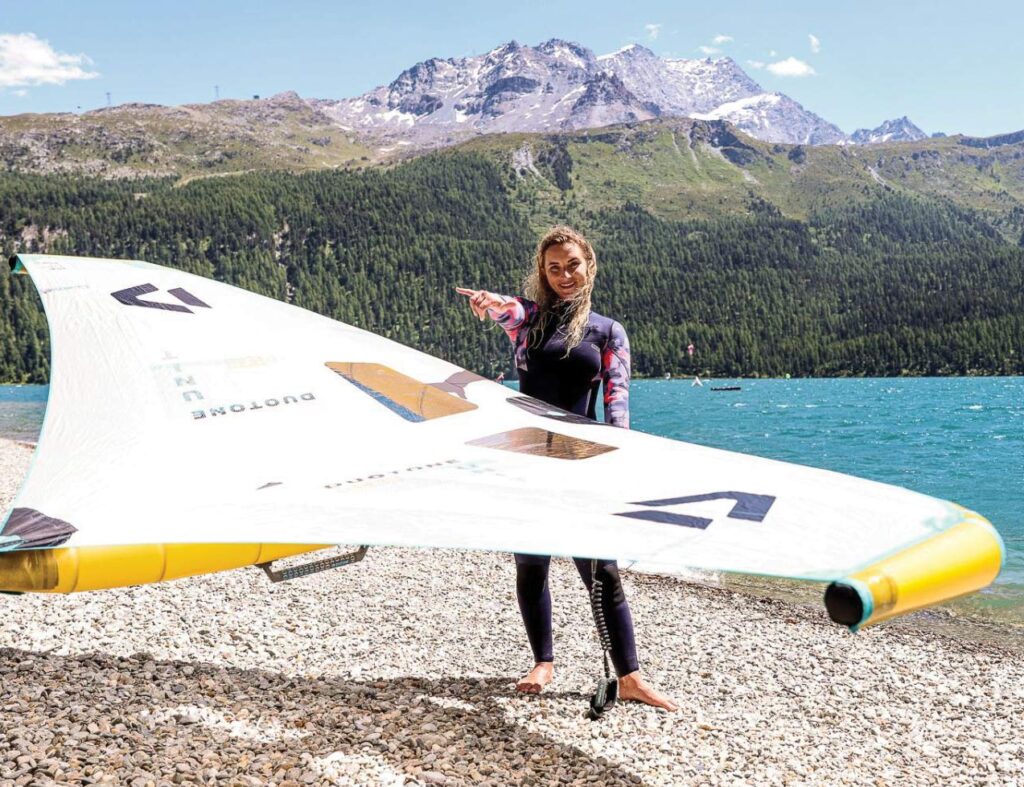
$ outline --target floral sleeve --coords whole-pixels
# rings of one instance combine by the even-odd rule
[[[620,427],[629,428],[629,389],[631,372],[629,343],[625,330],[618,322],[613,322],[609,339],[602,353],[602,367],[601,374],[604,391],[604,404],[605,422]]]
[[[503,295],[497,295],[504,303],[515,302],[516,308],[512,311],[498,314],[488,308],[488,315],[500,325],[514,343],[519,330],[526,321],[527,313],[525,303],[533,304],[525,299]]]
[[[526,353],[529,328],[536,316],[538,308],[534,302],[525,298],[517,297],[511,297],[502,295],[501,298],[506,302],[514,301],[517,305],[516,309],[496,316],[490,309],[487,313],[501,326],[513,344],[516,364],[519,369],[526,369]]]

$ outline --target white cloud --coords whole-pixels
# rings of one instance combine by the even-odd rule
[[[811,52],[816,54],[820,52],[821,44],[819,39],[813,34],[808,35],[810,46]]]
[[[731,42],[735,39],[731,36],[719,34],[712,39],[712,43],[717,46],[727,43]]]
[[[793,57],[790,57],[783,60],[766,65],[768,71],[777,76],[788,77],[804,77],[816,74],[815,70],[808,64]]]
[[[62,85],[71,80],[96,78],[100,73],[86,70],[93,62],[85,55],[71,55],[55,51],[47,41],[39,39],[34,33],[0,34],[0,88],[31,86],[50,84]]]
[[[25,89],[18,89],[12,91],[13,95],[19,97],[23,97],[28,95],[28,91]]]
[[[714,47],[703,45],[698,47],[699,51],[706,55],[710,55],[715,54],[720,52],[720,50]]]
[[[746,60],[748,65],[755,69],[760,69],[764,68],[766,64],[762,61],[750,60]]]
[[[663,26],[662,24],[658,23],[651,23],[644,26],[648,36],[652,40],[657,39]]]
[[[778,53],[774,50],[770,50],[769,53],[769,57],[776,57]]]

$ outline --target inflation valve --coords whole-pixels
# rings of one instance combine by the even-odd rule
[[[256,564],[260,569],[261,567],[271,581],[277,583],[311,575],[323,571],[341,567],[360,561],[364,558],[369,548],[369,545],[362,545],[356,551],[277,570],[272,569],[273,561]]]

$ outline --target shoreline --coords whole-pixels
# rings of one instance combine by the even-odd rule
[[[518,695],[513,685],[532,663],[516,605],[514,562],[505,554],[372,547],[364,562],[278,585],[251,568],[158,584],[72,595],[0,595],[0,783],[61,782],[395,785],[536,784],[644,785],[811,784],[1003,784],[1024,782],[1024,652],[920,627],[914,616],[852,634],[829,621],[823,607],[662,576],[623,572],[644,675],[682,706],[674,715],[631,703],[618,706],[597,723],[582,717],[602,665],[586,594],[570,561],[556,558],[551,569],[556,661],[556,682],[540,696]],[[8,503],[32,455],[27,448],[2,440],[0,495]]]
[[[1000,617],[996,609],[984,607],[974,599],[980,594],[976,593],[953,599],[941,605],[917,610],[867,628],[886,627],[913,632],[924,632],[938,636],[985,645],[992,645],[1024,653],[1024,618],[1019,607],[1012,608],[1018,614]],[[749,596],[773,598],[785,602],[820,609],[824,609],[823,598],[825,584],[775,578],[741,575],[724,575],[717,585]]]
[[[1006,607],[1006,615],[977,599],[982,592],[952,599],[940,605],[917,610],[863,629],[886,628],[918,632],[986,645],[990,645],[1024,653],[1024,609],[1018,604]],[[661,576],[677,579],[692,587],[727,590],[755,599],[770,599],[825,614],[823,597],[826,583],[797,580],[777,577],[694,570],[676,575],[639,571],[632,574],[646,576]]]

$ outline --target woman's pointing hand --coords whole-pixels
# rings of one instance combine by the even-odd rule
[[[487,291],[456,287],[454,291],[468,298],[470,307],[478,318],[482,321],[487,315],[487,310],[489,309],[501,314],[514,310],[517,303],[513,300],[507,301],[495,294]]]

